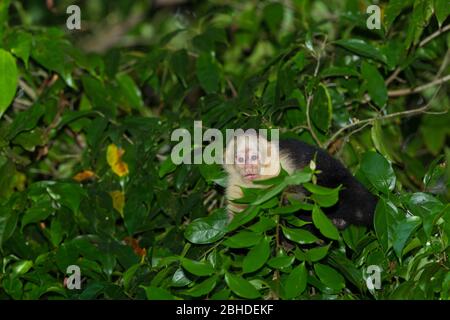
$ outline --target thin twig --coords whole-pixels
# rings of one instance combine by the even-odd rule
[[[447,25],[433,33],[427,37],[419,43],[419,47],[422,47],[435,38],[445,32],[449,30],[450,30],[450,24]]]
[[[19,85],[24,92],[34,101],[37,99],[37,95],[33,89],[24,81],[21,79],[19,79]]]
[[[313,96],[314,95],[309,95],[307,99],[306,110],[306,118],[309,132],[310,132],[313,138],[318,145],[319,146],[321,146],[321,143],[316,134],[314,131],[311,121],[310,116],[310,107]]]
[[[449,24],[438,30],[420,42],[418,46],[419,48],[424,46],[430,41],[441,34],[449,30],[450,30],[450,24]],[[386,85],[388,85],[394,80],[395,80],[398,75],[402,70],[400,66],[396,68],[396,69],[388,78],[385,82]]]
[[[313,96],[312,94],[309,94],[307,98],[306,109],[306,117],[308,129],[316,143],[319,147],[323,146],[321,142],[314,131],[310,117],[310,109]],[[321,51],[318,51],[317,56],[317,62],[315,67],[314,76],[315,77],[317,77],[318,73],[319,73],[321,57]],[[322,51],[325,47],[325,44],[327,39],[325,38],[322,48]]]
[[[395,71],[391,74],[385,82],[386,86],[388,86],[392,81],[396,79],[396,78],[401,71],[401,68],[399,67],[397,67]]]
[[[238,94],[233,84],[229,78],[226,79],[226,80],[229,87],[231,91],[233,98],[237,97],[238,95]]]
[[[419,86],[415,88],[407,88],[395,90],[392,90],[388,91],[388,96],[391,97],[395,97],[408,95],[416,93],[424,90],[430,87],[441,84],[445,82],[450,81],[450,75],[447,75],[447,76],[437,79],[423,85]]]
[[[398,112],[382,116],[379,116],[371,118],[358,121],[341,128],[324,144],[324,148],[326,148],[343,132],[354,127],[355,127],[378,120],[384,120],[392,118],[406,116],[410,116],[423,113],[430,107],[431,103],[439,90],[436,90],[433,96],[425,106],[406,111]]]
[[[371,124],[369,123],[367,123],[365,124],[359,128],[353,131],[352,131],[346,135],[343,139],[343,141],[344,141],[342,145],[338,147],[338,151],[336,154],[339,159],[341,155],[345,145],[349,141],[350,137],[358,132],[362,131],[364,129]]]
[[[447,76],[440,78],[434,80],[430,82],[414,88],[408,88],[393,90],[389,90],[388,92],[388,96],[391,97],[395,97],[404,96],[412,94],[417,93],[435,85],[439,85],[445,82],[450,81],[450,75],[447,75]],[[363,104],[367,103],[372,100],[368,94],[364,94],[363,98],[359,103]],[[349,101],[345,102],[346,106],[350,105],[353,101]]]

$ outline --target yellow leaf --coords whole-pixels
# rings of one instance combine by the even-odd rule
[[[121,161],[119,162],[117,162],[112,168],[113,172],[119,176],[122,177],[128,175],[129,171],[128,166],[125,162]]]
[[[83,171],[78,173],[72,178],[78,182],[81,182],[92,178],[96,175],[95,174],[93,171],[89,170],[85,170]]]
[[[118,147],[114,144],[110,144],[107,149],[107,161],[111,168],[113,172],[117,175],[121,177],[128,175],[129,171],[127,163],[126,163],[121,159],[125,151],[121,148]]]
[[[15,186],[19,192],[25,190],[26,179],[26,175],[20,172],[17,172],[13,179]]]
[[[121,215],[123,219],[123,211],[125,203],[125,194],[121,191],[116,190],[116,191],[109,192],[112,198],[113,204],[114,209],[116,209]]]

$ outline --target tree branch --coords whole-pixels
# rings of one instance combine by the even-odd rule
[[[410,110],[398,112],[382,116],[378,116],[358,121],[341,128],[336,132],[333,135],[324,145],[325,150],[333,142],[335,141],[340,134],[349,129],[370,123],[374,121],[380,120],[384,120],[397,117],[410,116],[419,114],[424,113],[428,110],[432,102],[438,93],[439,89],[437,89],[431,98],[425,106],[421,107]],[[448,109],[444,112],[444,113],[448,113]]]
[[[450,24],[447,25],[433,33],[427,37],[419,43],[419,47],[423,47],[424,46],[429,42],[441,34],[449,30],[450,30]]]
[[[420,86],[413,88],[407,88],[395,90],[392,90],[388,91],[388,96],[391,97],[395,97],[408,95],[416,93],[424,90],[430,87],[437,85],[439,85],[445,82],[450,81],[450,75],[447,75],[447,76],[440,78],[434,80],[430,82]]]
[[[316,143],[319,145],[317,146],[321,146],[321,143],[316,134],[314,131],[311,121],[310,116],[310,107],[313,96],[314,95],[309,95],[307,99],[306,110],[306,116],[308,129]]]
[[[449,24],[438,30],[430,35],[420,42],[418,46],[419,48],[424,46],[429,42],[441,34],[449,30],[450,30],[450,24]],[[395,71],[391,74],[385,82],[386,85],[388,85],[394,80],[395,80],[398,75],[402,70],[401,67],[397,67]]]

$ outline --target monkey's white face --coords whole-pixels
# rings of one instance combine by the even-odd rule
[[[278,154],[278,146],[270,144],[265,138],[250,134],[246,134],[237,137],[229,142],[226,151],[226,161],[227,165],[225,167],[230,174],[237,174],[246,184],[250,184],[255,180],[263,180],[278,175],[280,167]]]
[[[261,168],[260,162],[260,158],[256,148],[249,147],[242,150],[238,149],[235,160],[236,168],[243,179],[249,182],[260,178]]]

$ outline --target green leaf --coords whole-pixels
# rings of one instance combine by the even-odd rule
[[[225,209],[219,209],[212,213],[210,217],[196,219],[188,225],[185,231],[184,235],[186,239],[193,243],[198,244],[206,244],[215,242],[221,239],[226,233],[226,229],[228,221],[228,217],[227,213]]]
[[[161,178],[174,171],[177,167],[177,165],[173,163],[171,157],[167,157],[167,159],[163,161],[163,162],[159,168],[159,172],[158,174],[160,178]]]
[[[118,74],[116,77],[120,90],[122,99],[121,100],[122,104],[124,104],[132,108],[137,109],[141,109],[144,105],[141,92],[134,81],[129,75],[125,74]]]
[[[131,282],[136,273],[140,266],[140,264],[135,264],[123,273],[123,278],[124,288],[127,290],[129,290]],[[182,270],[181,268],[180,270]]]
[[[377,150],[382,154],[390,161],[395,162],[399,158],[396,152],[396,145],[392,143],[392,138],[386,135],[386,130],[383,130],[380,119],[373,122],[371,130],[371,137],[374,144]]]
[[[308,231],[307,230],[299,229],[293,229],[285,227],[282,227],[283,233],[286,237],[288,239],[292,241],[296,242],[300,244],[310,244],[315,242],[319,240],[318,238]]]
[[[333,112],[331,98],[327,88],[321,83],[316,91],[311,106],[311,118],[313,122],[318,128],[324,132],[328,132],[331,125],[332,113]]]
[[[21,146],[26,150],[30,152],[34,152],[36,148],[36,146],[41,146],[45,145],[45,131],[40,128],[36,128],[30,131],[24,132],[23,132],[19,134],[14,138],[13,143]]]
[[[334,269],[326,265],[321,264],[317,262],[314,266],[315,273],[316,273],[322,283],[328,287],[336,291],[338,291],[342,290],[345,286],[345,281],[343,277],[343,276]]]
[[[256,299],[260,297],[260,293],[257,290],[250,282],[239,276],[231,274],[227,272],[225,275],[225,280],[228,287],[237,295],[243,298],[252,299]]]
[[[12,210],[7,207],[3,206],[0,205],[0,250],[3,246],[4,242],[10,238],[13,234],[16,229],[18,220],[20,215],[16,212]]]
[[[214,164],[208,165],[203,163],[198,166],[201,174],[204,179],[209,183],[213,182],[226,187],[226,183],[224,186],[223,181],[224,180],[226,180],[226,174],[218,164]]]
[[[312,249],[306,251],[306,256],[308,261],[313,262],[319,261],[324,258],[325,258],[331,245],[331,242],[329,245],[325,246],[321,246],[316,248],[312,248]]]
[[[415,0],[390,0],[386,8],[385,13],[385,20],[386,28],[389,29],[396,18],[401,12],[401,11],[407,7],[412,5],[414,1]]]
[[[33,261],[29,260],[24,260],[17,262],[13,267],[13,275],[17,276],[18,275],[22,275],[27,273],[33,266]]]
[[[395,226],[392,242],[393,242],[393,248],[398,258],[401,258],[403,250],[406,245],[411,237],[414,231],[418,228],[421,223],[421,218],[416,216],[411,217],[407,217],[402,221],[398,222]]]
[[[196,297],[200,297],[208,294],[214,289],[216,285],[218,280],[218,276],[213,276],[209,278],[200,283],[185,291],[181,292],[183,294],[190,296]]]
[[[284,9],[282,4],[274,2],[275,3],[270,3],[264,7],[263,12],[263,18],[264,20],[267,24],[272,33],[276,33],[279,32],[283,18],[283,13]]]
[[[381,62],[386,63],[386,58],[378,49],[367,43],[363,40],[359,39],[341,39],[334,42],[338,45],[361,56],[367,57]]]
[[[214,57],[211,53],[202,53],[197,60],[196,65],[196,69],[197,77],[199,81],[201,86],[208,94],[215,93],[219,90],[220,80],[220,70],[218,65]]]
[[[269,189],[268,190],[268,191],[264,193],[260,196],[254,201],[253,200],[252,205],[259,205],[269,200],[277,195],[282,192],[286,185],[285,183],[281,183]]]
[[[116,111],[116,105],[112,100],[108,91],[103,82],[96,78],[86,75],[81,78],[84,91],[87,96],[92,103],[95,109],[106,112],[112,113],[113,116]]]
[[[249,231],[250,230],[256,233],[262,233],[272,229],[276,227],[277,224],[276,221],[270,218],[262,217],[260,217],[258,222],[249,227]]]
[[[9,17],[9,7],[11,3],[11,0],[4,0],[0,2],[0,39],[3,39],[4,33],[5,28],[6,28]]]
[[[59,202],[60,204],[65,206],[72,210],[73,213],[78,213],[81,200],[86,196],[86,192],[81,186],[77,185],[79,184],[58,182],[54,184],[52,183],[47,187],[47,191],[53,199]]]
[[[29,208],[28,209],[25,213],[22,219],[22,229],[27,225],[31,223],[34,223],[42,221],[46,219],[56,210],[52,208],[50,201],[41,201],[36,204],[36,205]]]
[[[322,78],[333,77],[348,77],[350,76],[359,77],[359,74],[357,70],[353,68],[338,66],[331,66],[321,72],[321,76]]]
[[[228,226],[227,228],[227,232],[230,232],[247,223],[254,219],[258,214],[260,210],[258,206],[250,206],[238,214],[236,214],[231,222]]]
[[[170,59],[170,64],[173,71],[179,78],[184,86],[187,87],[188,70],[189,66],[189,60],[187,52],[184,48],[181,50],[175,51],[172,55]]]
[[[288,216],[284,218],[288,223],[296,227],[302,227],[305,225],[313,223],[311,221],[307,221],[297,218],[294,216]],[[312,204],[310,209],[307,209],[312,211],[313,207],[313,205]]]
[[[147,286],[149,287],[143,287],[145,291],[147,299],[150,300],[174,300],[175,298],[170,292],[163,288],[156,287],[152,286]]]
[[[378,202],[375,210],[374,223],[375,231],[382,247],[385,252],[391,247],[394,235],[395,230],[394,229],[397,222],[402,219],[397,209],[393,203],[382,198]]]
[[[305,206],[305,203],[299,201],[295,201],[289,205],[280,207],[278,207],[270,211],[271,214],[282,215],[286,215],[297,212],[300,210],[306,210],[307,206]]]
[[[15,59],[10,53],[0,48],[0,118],[12,102],[16,92],[18,81],[18,72]]]
[[[272,258],[267,263],[271,268],[278,269],[282,269],[287,268],[290,266],[291,266],[295,259],[295,256],[292,256],[283,255]]]
[[[339,233],[337,229],[333,224],[322,211],[319,206],[314,206],[314,208],[312,212],[312,217],[314,225],[318,228],[323,235],[330,239],[334,240],[338,240],[339,238]]]
[[[59,37],[52,37],[54,36],[47,37],[47,35],[36,36],[31,53],[32,58],[47,69],[57,72],[65,81],[67,85],[74,88],[75,84],[72,77],[72,72],[74,65],[72,57],[70,56],[76,49],[70,45],[70,43]]]
[[[430,126],[426,125],[422,125],[420,128],[421,133],[426,146],[430,151],[434,155],[438,155],[444,146],[446,142],[447,135],[448,135],[447,131],[447,127],[439,127],[434,123]]]
[[[448,2],[448,0],[434,0],[434,12],[436,16],[439,23],[439,27],[441,27],[446,18],[450,15],[450,6]]]
[[[411,194],[405,196],[405,203],[410,212],[414,215],[418,216],[422,219],[424,232],[429,237],[432,232],[433,226],[444,212],[444,204],[440,201],[431,195],[424,193],[419,192]]]
[[[375,152],[366,152],[363,156],[361,163],[361,171],[370,182],[377,190],[382,192],[386,194],[393,190],[395,186],[396,181],[396,177],[394,172],[389,162],[381,155]]]
[[[19,278],[10,274],[11,275],[3,277],[2,282],[2,287],[6,293],[14,299],[19,300],[22,298],[23,292],[23,285]]]
[[[388,99],[388,95],[386,86],[383,77],[375,66],[365,61],[363,61],[361,65],[361,72],[362,78],[367,82],[368,93],[371,98],[380,108],[385,106]]]
[[[419,43],[421,36],[431,17],[433,12],[433,4],[431,0],[415,0],[414,3],[412,15],[410,17],[408,25],[407,34],[405,41],[405,46],[407,50],[413,44],[415,45]]]
[[[183,268],[189,272],[195,275],[202,276],[207,276],[211,275],[215,272],[213,266],[208,262],[202,262],[191,260],[192,259],[183,258],[181,261]]]
[[[351,248],[352,250],[356,251],[357,246],[366,233],[366,228],[358,226],[352,225],[351,225],[342,231],[342,235],[345,242],[347,246]]]
[[[227,239],[223,242],[223,246],[224,245],[231,248],[244,248],[251,247],[255,245],[260,242],[262,238],[261,234],[248,231],[242,231]]]
[[[59,217],[52,219],[50,229],[50,237],[52,244],[56,247],[59,245],[63,238],[64,234],[63,226],[59,218]]]
[[[31,130],[36,127],[40,119],[45,113],[46,109],[44,105],[37,103],[25,111],[19,113],[13,122],[8,128],[6,135],[6,139],[11,140],[17,136],[20,132]]]
[[[250,273],[255,271],[261,268],[266,262],[270,255],[270,238],[265,237],[256,245],[250,250],[246,256],[243,261],[243,273]]]
[[[182,268],[178,268],[173,275],[171,281],[171,286],[178,287],[183,287],[193,282],[186,276],[186,275],[183,269]]]
[[[306,288],[307,280],[307,271],[304,262],[292,270],[286,279],[284,283],[284,290],[286,299],[292,299],[298,296],[303,293]]]
[[[332,189],[309,183],[305,183],[304,186],[306,189],[312,193],[311,198],[322,207],[330,207],[334,205],[338,202],[339,198],[339,193],[341,186]]]
[[[272,178],[259,180],[254,180],[252,184],[265,185],[271,186],[274,185],[281,183],[289,176],[287,172],[282,168],[281,168],[280,172],[278,175],[278,176]]]
[[[17,30],[19,31],[14,32],[10,38],[10,42],[9,45],[13,54],[21,59],[24,63],[26,68],[28,69],[28,62],[31,50],[32,44],[32,35],[29,33],[22,30]]]
[[[299,185],[310,181],[312,177],[312,173],[306,169],[303,170],[294,172],[292,175],[288,176],[284,179],[284,182],[288,185]]]

